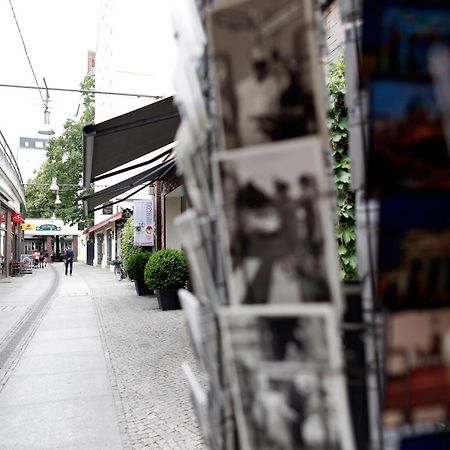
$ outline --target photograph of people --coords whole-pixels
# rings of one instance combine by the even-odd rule
[[[212,60],[214,64],[215,81],[224,145],[226,149],[233,149],[312,134],[318,132],[318,114],[315,99],[317,92],[314,78],[319,67],[311,43],[315,36],[305,31],[310,24],[309,3],[292,0],[250,0],[217,7],[212,12],[210,18],[210,32],[212,40]]]
[[[320,141],[317,137],[279,142],[276,147],[222,155],[219,165],[223,207],[223,228],[229,237],[225,243],[229,257],[229,281],[234,301],[241,304],[318,303],[331,301],[338,298],[336,271],[337,257],[335,252],[330,214],[330,199],[324,175]]]
[[[237,370],[242,402],[242,419],[239,423],[242,440],[246,440],[247,447],[260,450],[349,450],[354,448],[351,435],[351,427],[343,396],[345,395],[341,376],[327,374],[309,370],[295,375],[278,366],[278,370],[268,368],[246,366],[237,361]]]

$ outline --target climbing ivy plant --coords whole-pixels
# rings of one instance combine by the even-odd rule
[[[338,245],[338,250],[341,266],[341,272],[343,280],[353,280],[357,278],[355,215],[355,195],[351,189],[350,160],[348,150],[348,140],[347,113],[345,105],[345,67],[344,60],[341,55],[329,65],[327,84],[330,101],[329,120],[328,124],[331,138],[331,144],[334,160],[334,170],[337,193],[338,219],[336,225],[336,234]]]

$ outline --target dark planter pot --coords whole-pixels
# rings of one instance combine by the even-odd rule
[[[150,295],[150,291],[147,286],[143,280],[135,280],[134,282],[137,295],[142,296],[146,295]]]
[[[159,306],[161,310],[170,310],[181,309],[181,307],[177,292],[179,288],[170,288],[168,289],[156,289],[156,294],[158,301]]]

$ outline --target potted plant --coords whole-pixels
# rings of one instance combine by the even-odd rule
[[[181,309],[177,291],[181,288],[185,287],[189,275],[187,262],[184,254],[181,250],[168,249],[164,249],[153,253],[149,259],[145,268],[144,277],[146,285],[151,289],[155,289],[159,305],[162,310]]]
[[[144,274],[145,268],[151,254],[145,251],[140,251],[135,253],[128,256],[125,261],[125,269],[130,279],[134,281],[136,291],[139,296],[145,295],[149,295],[150,291],[144,281]]]

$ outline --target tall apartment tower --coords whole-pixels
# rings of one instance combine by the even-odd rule
[[[27,137],[20,137],[20,142],[17,151],[17,161],[24,183],[27,184],[35,175],[35,174],[40,168],[46,159],[46,151],[45,147],[48,139]]]

